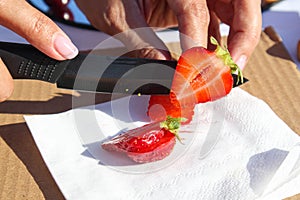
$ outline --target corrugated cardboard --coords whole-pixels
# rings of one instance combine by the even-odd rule
[[[72,98],[85,98],[92,94],[86,94],[74,92],[67,90],[57,89],[54,85],[46,83],[35,81],[16,80],[14,95],[7,101],[0,104],[0,199],[8,200],[33,199],[53,199],[58,200],[64,198],[48,170],[36,146],[29,130],[24,122],[23,115],[56,113],[68,110],[72,108]],[[297,119],[300,119],[300,79],[300,75],[285,48],[272,29],[262,33],[260,42],[250,60],[248,65],[244,71],[244,75],[251,81],[242,86],[243,89],[267,102],[277,115],[287,123],[296,133],[300,134],[300,125]],[[96,103],[104,102],[110,99],[110,95],[97,95]],[[180,44],[170,44],[169,47],[178,49]],[[290,200],[300,199],[300,194],[290,198]]]

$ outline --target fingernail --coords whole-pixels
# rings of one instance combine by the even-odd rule
[[[240,56],[236,62],[236,64],[241,68],[239,69],[244,69],[244,68],[246,64],[247,58],[245,55],[241,55],[243,56]]]
[[[63,57],[67,59],[71,59],[75,57],[78,54],[78,50],[74,44],[67,38],[61,34],[56,34],[54,40],[54,47],[57,52]]]

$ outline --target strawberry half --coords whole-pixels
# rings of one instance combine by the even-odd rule
[[[215,51],[210,51],[203,47],[194,47],[184,52],[179,58],[174,77],[171,90],[175,93],[177,98],[182,101],[182,99],[188,98],[195,97],[197,103],[202,103],[215,100],[225,96],[231,91],[233,84],[233,79],[231,73],[238,72],[239,77],[239,81],[243,81],[242,71],[239,68],[233,61],[228,50],[221,47],[215,38],[211,37],[211,43],[217,46]],[[191,92],[186,92],[187,86],[192,88]]]
[[[238,72],[239,81],[243,82],[243,76],[241,71],[237,65],[233,61],[228,50],[221,47],[215,38],[211,37],[210,39],[211,43],[217,46],[215,51],[210,51],[203,47],[194,47],[182,53],[179,59],[174,76],[170,94],[169,96],[151,96],[149,101],[148,112],[149,117],[154,121],[160,119],[160,116],[169,115],[173,117],[182,117],[187,118],[189,123],[192,117],[194,106],[199,103],[203,103],[216,100],[225,96],[231,91],[233,84],[233,79],[231,73]],[[155,112],[153,108],[154,105],[160,105],[161,107],[160,111],[159,111]],[[162,109],[165,112],[161,112]]]
[[[144,125],[144,126],[133,129],[120,135],[114,137],[108,141],[101,144],[102,148],[109,151],[113,151],[125,153],[127,154],[127,156],[136,162],[141,163],[151,162],[155,161],[160,160],[168,156],[172,151],[176,142],[176,138],[180,140],[178,135],[178,131],[180,127],[181,118],[172,118],[168,116],[166,120],[161,122],[156,122]]]
[[[154,121],[161,121],[167,117],[165,116],[170,116],[176,118],[182,118],[187,119],[181,123],[183,124],[187,124],[191,121],[194,114],[194,108],[195,104],[194,101],[188,103],[182,104],[184,103],[179,102],[175,96],[173,98],[174,93],[169,94],[171,95],[152,95],[150,98],[148,106],[147,114],[153,122]]]

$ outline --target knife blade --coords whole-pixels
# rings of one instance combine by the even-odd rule
[[[170,90],[177,63],[176,61],[160,60],[137,58],[121,57],[116,57],[104,55],[98,55],[83,53],[79,53],[79,55],[72,60],[58,61],[47,56],[31,45],[27,44],[12,43],[6,42],[0,42],[0,56],[6,66],[14,79],[32,79],[49,82],[55,84],[60,88],[107,93],[142,94],[168,94]],[[237,83],[237,75],[233,74],[234,82],[234,87],[238,86],[242,83]]]

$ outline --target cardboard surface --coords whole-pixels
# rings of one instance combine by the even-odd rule
[[[48,170],[23,119],[23,115],[40,114],[46,114],[62,112],[78,106],[88,105],[92,94],[74,92],[67,90],[57,89],[54,85],[37,81],[28,81],[16,80],[14,94],[9,100],[0,104],[0,199],[64,199],[64,198]],[[267,102],[277,115],[287,123],[294,131],[300,135],[300,124],[296,122],[300,117],[300,75],[282,43],[277,37],[273,37],[276,33],[271,30],[262,33],[260,42],[243,73],[250,81],[242,86],[243,89]],[[96,95],[96,103],[98,103],[110,100],[110,95]],[[81,98],[84,103],[76,105],[72,105],[72,98]],[[170,49],[174,49],[178,52],[179,44],[169,44]],[[300,199],[300,194],[287,199],[291,200]]]

